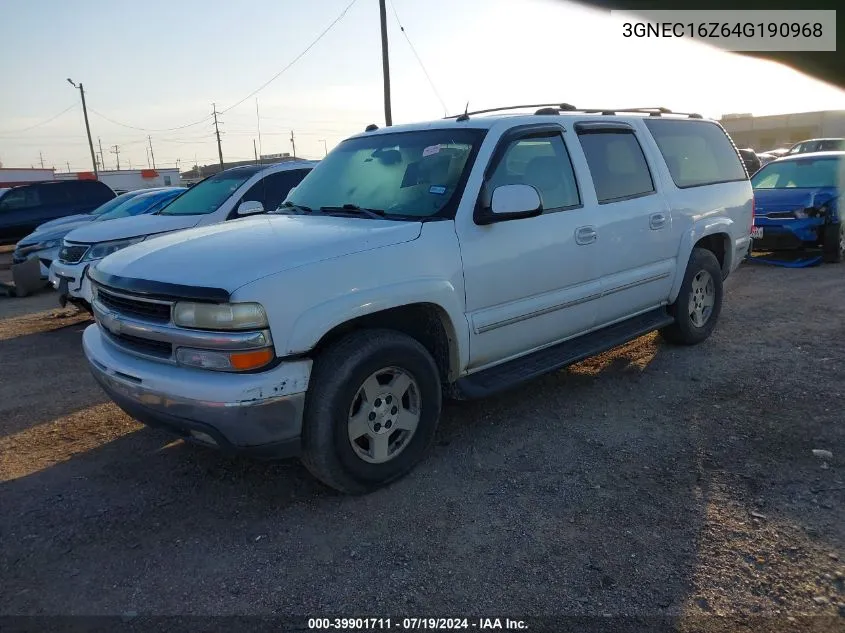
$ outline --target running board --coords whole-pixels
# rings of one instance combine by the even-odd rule
[[[457,396],[466,399],[482,398],[512,387],[545,374],[565,367],[623,344],[650,332],[674,323],[674,318],[667,313],[666,308],[660,308],[543,349],[462,378],[458,379],[454,385]]]

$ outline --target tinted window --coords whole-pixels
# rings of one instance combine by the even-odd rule
[[[161,211],[161,215],[199,215],[213,213],[231,197],[239,188],[257,172],[259,168],[249,169],[236,169],[225,171],[210,177],[197,184],[175,200]]]
[[[81,181],[77,184],[82,186],[78,188],[84,200],[93,204],[100,204],[114,198],[116,194],[104,183],[97,181]]]
[[[600,203],[654,193],[653,181],[640,144],[632,132],[613,130],[596,130],[588,133],[580,133],[579,138],[585,153],[598,199]]]
[[[309,170],[298,169],[278,172],[268,175],[250,188],[240,201],[260,201],[266,211],[276,210],[284,200],[291,189],[300,183]]]
[[[324,207],[341,207],[346,204],[385,211],[388,215],[425,217],[453,215],[476,150],[484,136],[484,130],[453,128],[418,131],[379,133],[360,136],[342,142],[308,174],[290,198],[291,203],[317,209]]]
[[[0,212],[33,208],[40,205],[40,198],[36,187],[21,187],[9,191],[0,201]]]
[[[487,182],[490,194],[498,186],[513,184],[526,184],[534,186],[540,194],[544,210],[550,210],[578,206],[581,202],[572,165],[563,140],[559,134],[539,135],[514,140],[508,146]]]
[[[810,157],[803,159],[779,161],[770,163],[757,172],[751,180],[754,189],[783,189],[794,188],[845,187],[845,160],[834,158],[824,158],[814,159]]]
[[[143,193],[143,191],[135,191],[121,194],[111,199],[90,212],[90,215],[97,216],[104,214],[116,208],[131,199]]]
[[[45,184],[36,186],[42,205],[49,206],[65,206],[70,204],[79,202],[79,200],[70,197],[70,189],[60,184]]]
[[[665,119],[647,119],[645,123],[653,136],[668,167],[673,180],[678,187],[689,187],[724,182],[743,180],[747,178],[746,171],[731,141],[722,128],[715,123]]]
[[[162,208],[168,203],[177,197],[181,192],[177,191],[173,192],[168,192],[148,193],[132,198],[115,208],[103,214],[98,216],[97,220],[101,221],[152,213]]]

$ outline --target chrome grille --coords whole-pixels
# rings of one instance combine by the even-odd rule
[[[137,337],[125,334],[119,334],[109,331],[105,334],[110,338],[118,345],[128,350],[144,356],[150,356],[166,360],[170,359],[172,355],[172,346],[170,343]]]
[[[168,323],[170,319],[170,313],[171,307],[170,303],[150,300],[111,292],[101,287],[97,287],[97,299],[102,305],[119,314],[129,316],[160,323]]]
[[[59,261],[63,263],[74,264],[82,260],[91,246],[83,244],[63,244],[59,253]]]

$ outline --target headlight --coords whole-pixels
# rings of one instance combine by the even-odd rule
[[[808,217],[808,212],[804,209],[797,209],[793,211],[794,218],[795,217],[799,219],[803,219]]]
[[[144,240],[146,236],[132,238],[99,243],[92,246],[84,258],[84,261],[88,261],[101,259],[115,252]]]
[[[177,302],[173,309],[173,320],[176,325],[190,328],[216,330],[240,330],[265,328],[268,324],[266,314],[262,306],[256,303],[212,304],[188,302]]]

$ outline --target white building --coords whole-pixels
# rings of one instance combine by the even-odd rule
[[[99,180],[117,192],[130,191],[148,188],[168,186],[179,186],[183,184],[179,170],[175,168],[160,168],[156,169],[140,169],[99,171]],[[67,173],[55,173],[55,179],[60,180],[94,179],[94,172],[71,172]]]
[[[20,185],[48,180],[54,180],[54,169],[10,168],[0,168],[0,187],[7,187]]]
[[[814,138],[845,138],[845,109],[836,111],[824,111],[765,116],[754,116],[750,114],[724,114],[720,121],[739,148],[749,147],[757,151],[766,151],[783,147],[789,147],[797,142]]]

